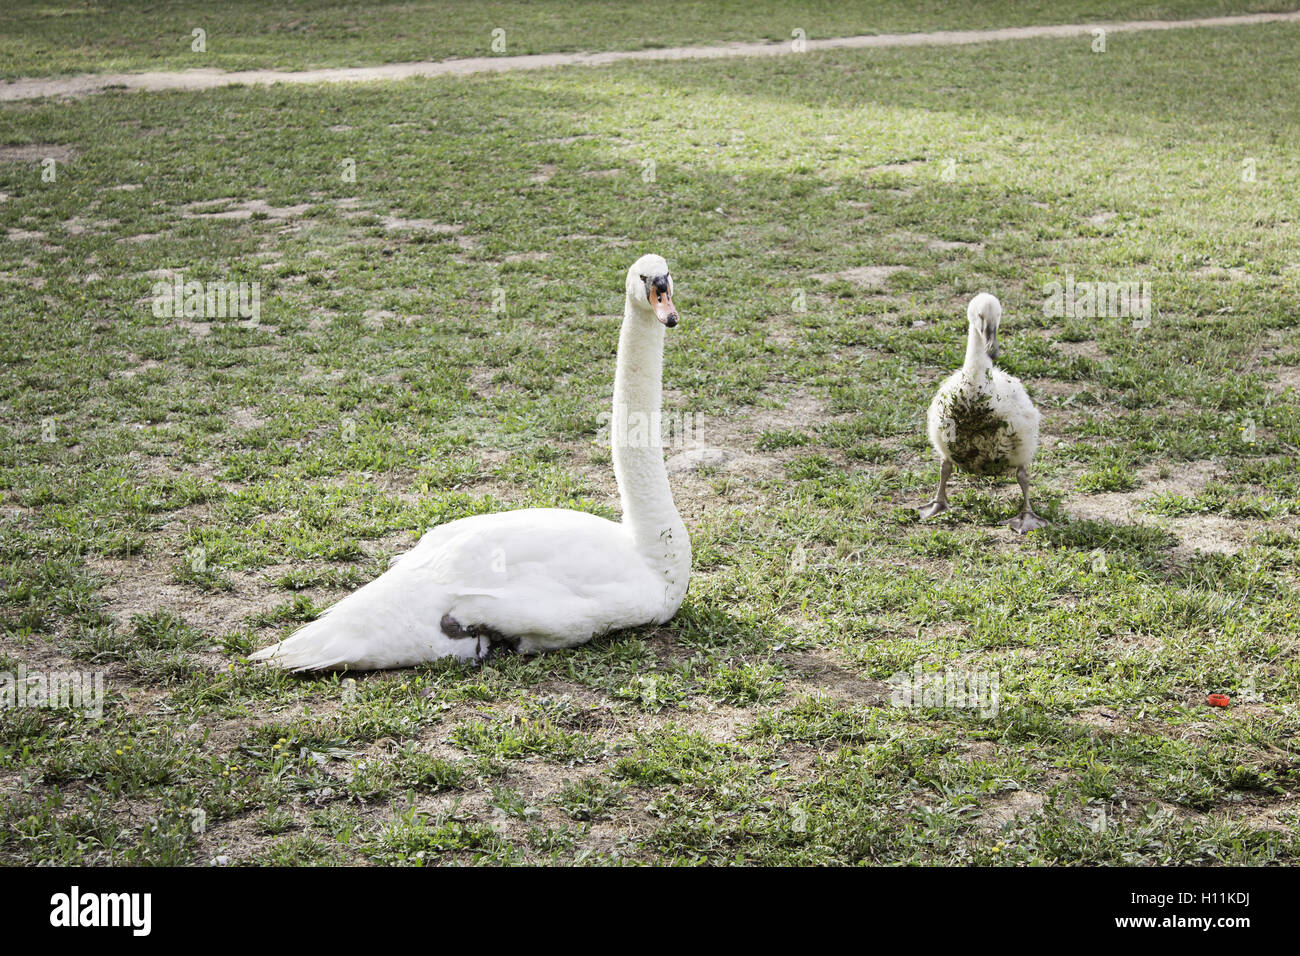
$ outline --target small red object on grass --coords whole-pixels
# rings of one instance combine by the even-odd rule
[[[1207,701],[1210,706],[1219,707],[1229,707],[1230,699],[1227,695],[1215,693],[1208,696]]]

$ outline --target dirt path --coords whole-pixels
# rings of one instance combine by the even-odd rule
[[[229,72],[203,69],[186,71],[119,74],[91,74],[67,77],[19,79],[0,85],[0,102],[51,96],[75,97],[96,94],[111,88],[135,91],[198,90],[230,85],[267,85],[277,83],[357,82],[539,69],[562,66],[601,66],[619,62],[793,55],[791,42],[734,42],[728,44],[595,53],[565,53],[457,59],[350,68],[333,68],[291,72],[268,70]],[[807,51],[959,45],[1020,39],[1091,36],[1093,30],[1104,29],[1108,34],[1186,28],[1213,28],[1276,22],[1300,22],[1300,11],[1280,13],[1264,13],[1170,21],[1147,21],[1031,26],[971,31],[949,31],[845,37],[805,41]]]

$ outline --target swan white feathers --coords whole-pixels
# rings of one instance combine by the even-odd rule
[[[684,599],[690,575],[690,537],[674,505],[663,460],[661,437],[654,428],[626,427],[626,422],[660,422],[664,330],[677,324],[672,278],[662,257],[647,254],[629,268],[615,380],[611,451],[623,507],[621,523],[569,509],[529,509],[470,517],[431,529],[384,573],[281,642],[252,654],[250,659],[295,671],[331,669],[370,670],[402,667],[446,657],[481,659],[500,646],[526,654],[576,645],[613,630],[671,620]]]

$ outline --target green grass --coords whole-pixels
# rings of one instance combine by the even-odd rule
[[[1114,37],[1103,56],[1077,41],[719,61],[349,87],[218,90],[9,105],[0,118],[0,175],[0,368],[0,670],[103,669],[107,699],[100,719],[63,709],[0,709],[0,859],[12,863],[518,863],[1267,863],[1297,860],[1298,492],[1296,139],[1300,28],[1271,27]],[[612,516],[618,504],[598,419],[608,404],[625,265],[649,249],[671,261],[683,323],[668,339],[667,412],[694,415],[700,442],[731,454],[720,466],[672,477],[695,544],[695,578],[676,620],[539,658],[300,679],[248,667],[242,659],[379,572],[429,524],[508,507],[558,504]],[[936,383],[962,360],[965,300],[981,288],[1003,299],[1002,362],[1032,389],[1045,419],[1034,494],[1051,527],[1018,540],[1002,525],[1019,504],[1013,481],[956,479],[950,512],[922,525],[912,509],[932,495],[938,472],[922,429]],[[260,320],[155,317],[149,295],[163,268],[206,281],[261,281]],[[1045,316],[1043,286],[1070,273],[1081,280],[1152,282],[1153,324]],[[891,707],[891,676],[996,674],[997,714],[941,706]],[[248,198],[302,211],[241,219],[198,218]],[[901,266],[870,288],[836,275],[878,265]],[[50,183],[34,157],[67,149]],[[1231,709],[1205,707],[1208,692],[1232,694]]]
[[[828,0],[725,0],[705,4],[691,0],[662,0],[652,5],[627,4],[616,0],[501,0],[468,4],[454,0],[374,0],[363,5],[339,0],[299,0],[291,5],[268,4],[259,0],[231,0],[215,5],[186,0],[157,0],[146,5],[120,0],[51,3],[47,0],[10,0],[0,16],[0,78],[65,73],[195,69],[299,69],[469,57],[702,45],[722,41],[790,41],[796,28],[808,38],[960,28],[1134,19],[1168,19],[1294,9],[1290,0],[1160,0],[1133,5],[1112,0],[1029,1],[996,0],[956,5],[936,0],[879,0],[851,3]],[[194,50],[196,28],[205,30],[203,53]],[[504,51],[493,47],[494,37],[504,42]]]

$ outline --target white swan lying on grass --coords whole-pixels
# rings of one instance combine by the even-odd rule
[[[997,334],[1002,309],[998,299],[983,292],[969,302],[967,350],[964,365],[941,385],[928,410],[928,435],[941,460],[941,480],[935,499],[917,511],[924,520],[947,510],[947,483],[955,466],[976,475],[1001,475],[1015,470],[1024,500],[1020,514],[1008,523],[1013,530],[1022,534],[1047,524],[1031,510],[1028,469],[1036,452],[1039,434],[1039,414],[1020,381],[994,366],[998,355]]]
[[[465,518],[432,529],[380,577],[351,594],[280,643],[254,653],[249,659],[296,671],[345,668],[363,670],[403,667],[446,657],[483,659],[497,646],[528,653],[578,645],[604,632],[672,619],[684,599],[692,564],[689,535],[674,505],[665,468],[659,430],[664,332],[679,322],[672,300],[673,283],[664,258],[647,254],[627,272],[625,308],[618,348],[611,429],[613,465],[624,511],[621,524],[571,509],[531,509]]]

